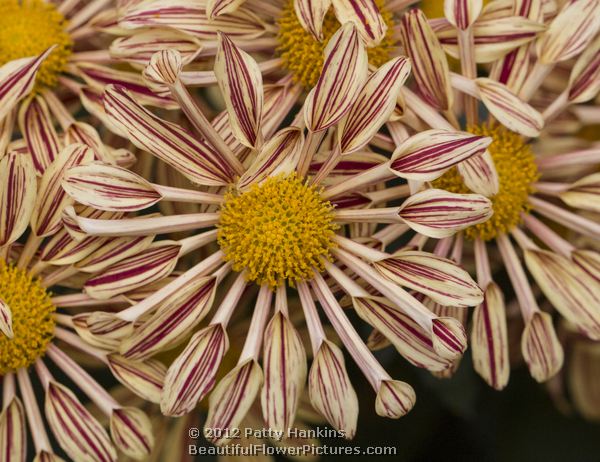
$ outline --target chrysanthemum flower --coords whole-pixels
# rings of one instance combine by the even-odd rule
[[[148,0],[130,3],[119,10],[118,19],[119,33],[125,35],[111,44],[111,57],[135,64],[146,64],[152,53],[167,47],[178,50],[186,64],[193,62],[210,65],[202,72],[183,72],[180,78],[186,85],[205,86],[217,83],[217,78],[210,68],[216,55],[219,32],[226,33],[238,47],[259,57],[259,66],[263,75],[272,74],[285,75],[299,85],[308,90],[316,85],[323,65],[323,53],[326,45],[342,23],[352,22],[366,45],[370,64],[378,68],[395,54],[398,38],[394,31],[397,25],[395,15],[417,0],[286,0],[282,1],[230,0],[203,1],[187,0],[175,3],[163,0]]]
[[[91,162],[99,157],[97,151],[80,143],[67,144],[68,135],[60,133],[57,156],[38,174],[33,156],[27,149],[24,140],[13,141],[3,148],[0,158],[0,375],[2,379],[2,412],[0,416],[0,450],[2,460],[26,461],[28,436],[33,440],[36,461],[63,460],[54,455],[47,428],[51,430],[55,439],[67,455],[74,460],[101,461],[117,461],[117,450],[141,460],[150,453],[153,443],[153,435],[148,418],[140,410],[120,404],[71,357],[72,346],[111,367],[118,358],[110,358],[102,351],[83,342],[73,331],[78,316],[72,316],[72,310],[91,310],[98,302],[81,291],[81,282],[95,272],[112,268],[122,260],[138,254],[150,245],[152,239],[117,239],[75,238],[63,227],[62,210],[74,202],[61,187],[62,176],[69,168]],[[78,389],[100,408],[110,421],[110,434],[86,410],[75,393],[59,381],[54,371],[67,375]],[[34,383],[39,381],[45,397],[45,422],[36,397]],[[123,161],[132,156],[112,150],[100,143],[94,147]],[[90,209],[79,209],[86,216],[112,216]],[[107,299],[106,305],[123,304],[123,300]],[[17,240],[21,237],[26,241],[24,245]]]
[[[98,143],[97,131],[89,125],[74,121],[65,107],[57,102],[73,93],[78,96],[87,110],[102,118],[102,111],[98,111],[98,96],[106,84],[117,83],[126,86],[146,103],[164,107],[173,106],[173,100],[157,96],[148,90],[138,72],[120,70],[115,67],[105,48],[110,41],[110,36],[104,37],[97,31],[108,26],[115,14],[114,8],[108,8],[110,1],[98,0],[87,2],[70,1],[48,2],[41,0],[1,0],[0,5],[0,126],[0,137],[3,149],[17,127],[21,131],[33,160],[36,171],[40,175],[59,154],[60,144],[55,126],[60,125],[69,141],[85,143],[91,145]],[[105,161],[113,161],[108,157],[103,157]]]
[[[491,202],[479,194],[456,194],[432,188],[409,196],[408,186],[384,188],[380,177],[395,177],[385,159],[366,147],[395,110],[399,92],[410,70],[405,57],[391,59],[368,76],[367,54],[356,27],[348,22],[335,33],[327,45],[321,77],[309,94],[294,125],[277,131],[294,98],[290,82],[264,87],[258,63],[221,33],[214,68],[227,110],[211,125],[181,82],[182,57],[178,52],[165,50],[153,56],[144,76],[174,94],[195,132],[163,120],[145,109],[123,87],[108,87],[103,99],[110,126],[200,186],[189,190],[151,183],[127,170],[101,163],[70,169],[62,185],[79,203],[107,211],[136,211],[165,200],[195,202],[205,206],[202,213],[117,220],[92,219],[72,213],[69,220],[90,236],[136,236],[194,230],[191,236],[177,242],[158,241],[183,255],[204,246],[209,255],[120,313],[95,313],[88,323],[97,341],[118,342],[117,349],[128,361],[145,360],[184,341],[185,348],[167,371],[160,406],[165,414],[178,416],[190,412],[210,391],[208,428],[236,428],[259,394],[265,423],[272,429],[285,430],[293,423],[300,394],[307,377],[305,348],[289,318],[288,295],[297,291],[308,328],[314,359],[307,379],[311,403],[331,424],[351,438],[355,432],[359,401],[347,375],[342,351],[327,334],[315,301],[377,394],[376,409],[380,415],[397,418],[409,411],[416,400],[411,386],[390,377],[369,350],[341,308],[339,299],[346,293],[363,319],[385,332],[404,356],[415,365],[443,371],[465,350],[463,326],[453,318],[437,316],[399,285],[383,277],[363,259],[376,255],[392,266],[406,259],[416,271],[412,282],[403,285],[424,293],[441,304],[471,306],[481,302],[482,293],[466,272],[449,260],[416,250],[396,257],[373,248],[372,242],[391,240],[411,229],[428,236],[444,237],[490,218]],[[455,130],[435,130],[409,139],[403,163],[394,166],[397,175],[419,172],[433,180],[456,163],[484,152],[492,139]],[[247,335],[236,366],[215,386],[217,368],[229,346],[228,323],[241,298],[255,287],[258,293]],[[87,292],[98,299],[110,294],[115,286],[108,274],[86,285]],[[158,280],[166,276],[161,258],[157,257],[136,273],[136,278]],[[229,272],[235,278],[209,320],[199,331],[196,327],[209,312],[214,298]],[[363,186],[361,194],[337,194],[338,188]],[[345,180],[362,169],[367,174],[351,184]],[[373,234],[377,223],[392,223],[380,233]],[[220,445],[228,438],[212,437]]]
[[[451,237],[439,241],[434,253],[443,258],[451,252],[454,260],[460,263],[464,255],[474,255],[478,283],[485,291],[484,302],[476,308],[473,316],[472,345],[475,369],[494,388],[503,389],[509,378],[506,324],[503,292],[494,281],[497,249],[515,292],[525,324],[522,339],[522,353],[533,377],[539,381],[547,380],[559,370],[563,361],[563,350],[554,330],[551,314],[539,308],[536,294],[539,288],[559,314],[584,335],[596,341],[600,339],[600,257],[596,251],[580,249],[561,236],[560,227],[595,240],[600,239],[600,227],[596,221],[578,214],[576,209],[599,211],[598,189],[600,153],[596,147],[548,156],[544,135],[561,128],[560,115],[579,104],[594,98],[600,87],[600,42],[596,36],[600,27],[600,2],[593,0],[567,2],[560,10],[546,2],[518,2],[513,5],[491,1],[482,10],[480,1],[457,1],[445,1],[446,19],[428,20],[420,10],[405,13],[399,30],[404,47],[412,62],[417,92],[403,89],[406,105],[406,117],[395,127],[389,123],[390,132],[398,144],[390,165],[392,169],[407,162],[405,152],[417,135],[405,141],[406,133],[419,132],[425,124],[434,129],[455,130],[464,114],[466,131],[493,139],[485,154],[469,158],[435,180],[419,174],[405,174],[415,191],[422,187],[433,187],[456,193],[478,192],[490,198],[494,213],[490,220],[467,228],[453,246]],[[375,254],[372,261],[383,275],[402,285],[414,277],[407,263],[383,267]],[[360,179],[370,174],[365,171],[336,188],[335,195],[362,192]],[[450,72],[445,51],[460,60],[462,75]],[[489,77],[477,77],[477,63],[488,64]],[[465,323],[467,314],[464,310],[454,310],[456,316]],[[536,285],[528,280],[519,250]],[[482,114],[487,114],[487,121],[479,121]],[[487,257],[493,251],[492,263]]]

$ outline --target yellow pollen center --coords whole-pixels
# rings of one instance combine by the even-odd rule
[[[329,40],[339,28],[340,25],[331,8],[325,17],[322,25],[323,39],[321,43],[304,29],[298,19],[292,1],[288,1],[284,7],[279,21],[278,38],[279,45],[277,50],[283,60],[284,65],[292,74],[294,81],[302,84],[305,88],[310,89],[316,85],[323,65],[323,52]],[[394,43],[393,36],[393,14],[381,7],[380,1],[375,1],[388,28],[385,36],[378,46],[367,49],[370,64],[379,67],[388,60]]]
[[[49,47],[56,45],[56,47],[42,64],[37,74],[36,87],[53,87],[57,82],[57,77],[63,70],[72,51],[72,39],[65,29],[67,22],[63,16],[51,3],[40,0],[0,0],[0,66],[12,60],[39,55]]]
[[[465,232],[466,236],[471,239],[480,238],[487,241],[493,239],[499,234],[508,232],[521,222],[521,213],[528,213],[530,209],[528,197],[533,191],[533,185],[539,177],[534,155],[529,144],[525,143],[522,137],[500,126],[482,125],[470,128],[470,133],[492,137],[493,141],[488,149],[493,159],[499,178],[499,192],[491,198],[494,214],[488,221],[468,228]],[[465,185],[456,168],[452,168],[441,177],[433,182],[434,187],[457,193],[472,193]]]
[[[318,191],[314,186],[310,186],[294,175],[287,176],[281,175],[267,179],[261,185],[254,184],[249,191],[239,193],[233,190],[227,194],[220,215],[218,241],[227,261],[231,261],[235,271],[246,270],[247,279],[260,285],[267,284],[273,288],[286,280],[291,284],[311,278],[315,267],[319,272],[323,270],[323,259],[330,259],[330,249],[333,245],[332,238],[337,227],[333,222],[332,205],[327,201],[322,200]]]
[[[53,339],[55,323],[53,316],[55,308],[51,301],[50,295],[37,279],[32,278],[25,270],[19,269],[0,260],[0,297],[10,309],[12,314],[12,327],[14,336],[10,339],[0,332],[0,376],[24,367],[28,367],[44,354],[49,343]]]

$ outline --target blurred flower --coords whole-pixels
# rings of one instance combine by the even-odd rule
[[[180,79],[183,60],[178,52],[168,49],[154,55],[144,72],[148,80],[172,93],[197,133],[163,120],[145,109],[123,87],[109,86],[103,96],[109,125],[198,185],[194,190],[155,184],[123,168],[97,163],[68,170],[62,185],[79,203],[105,211],[138,211],[162,201],[180,201],[201,204],[200,213],[117,220],[93,219],[72,213],[69,220],[89,236],[138,236],[207,229],[178,241],[159,241],[154,244],[176,248],[179,258],[203,247],[208,255],[180,275],[167,279],[161,257],[147,260],[131,280],[164,280],[156,289],[134,298],[140,302],[117,313],[94,313],[105,321],[106,335],[97,334],[131,363],[149,358],[182,342],[188,343],[168,370],[160,403],[163,413],[176,416],[188,413],[210,392],[207,428],[237,428],[259,394],[264,421],[269,428],[282,431],[292,426],[307,374],[304,344],[290,320],[289,297],[297,291],[307,324],[314,358],[308,377],[310,402],[332,425],[350,439],[355,433],[359,402],[346,372],[343,352],[328,335],[315,304],[316,299],[343,344],[376,392],[376,412],[395,419],[410,411],[416,398],[410,385],[391,378],[363,342],[339,304],[352,302],[361,317],[386,334],[410,363],[441,372],[466,349],[464,329],[455,319],[436,315],[398,285],[386,279],[362,259],[379,259],[381,267],[393,267],[404,258],[378,251],[373,244],[391,241],[411,228],[427,236],[444,237],[490,218],[490,201],[477,193],[465,195],[430,189],[410,196],[408,185],[384,188],[384,181],[399,175],[421,174],[433,180],[456,163],[483,152],[492,139],[455,130],[425,132],[413,138],[402,165],[395,166],[366,147],[397,108],[398,94],[410,70],[404,57],[393,58],[368,76],[367,57],[356,26],[348,22],[335,33],[328,44],[322,74],[292,126],[276,131],[289,111],[290,83],[264,87],[258,63],[221,33],[214,70],[228,110],[211,125]],[[405,256],[416,270],[413,282],[404,285],[426,294],[443,305],[476,306],[483,295],[470,276],[453,262],[415,250]],[[248,298],[256,287],[258,293],[247,334],[236,365],[215,386],[217,369],[229,347],[228,325],[239,301]],[[86,283],[87,294],[100,299],[121,290],[107,274]],[[220,292],[224,295],[207,325],[196,331]],[[223,291],[223,280],[233,270],[235,282]],[[374,233],[377,223],[392,223],[380,233]],[[213,436],[212,441],[222,445],[228,439]],[[344,192],[355,187],[364,190],[358,194]],[[384,207],[392,201],[402,205]]]
[[[66,144],[67,134],[60,134],[58,155],[37,175],[33,155],[25,149],[23,140],[12,141],[0,158],[0,372],[2,378],[2,413],[0,417],[0,450],[3,460],[26,460],[28,434],[33,439],[36,460],[62,460],[54,454],[47,431],[48,427],[63,450],[72,460],[117,461],[117,450],[137,459],[144,459],[153,446],[153,435],[148,418],[139,410],[119,403],[72,358],[73,347],[109,367],[112,360],[103,352],[85,343],[73,332],[83,309],[91,312],[98,302],[80,290],[82,281],[97,271],[113,268],[122,261],[140,254],[151,245],[152,237],[136,239],[86,238],[69,232],[63,225],[63,209],[74,202],[61,187],[62,176],[69,168],[93,162],[97,150],[79,143]],[[110,435],[84,408],[78,397],[54,376],[54,369],[66,375],[110,420]],[[32,380],[36,375],[39,380],[45,399],[46,424],[42,418]],[[106,213],[80,207],[78,212],[87,217],[123,217],[123,213]],[[131,160],[131,156],[100,144],[94,147],[105,152],[119,153],[114,158]],[[108,298],[103,305],[107,307],[126,303],[124,299]],[[50,358],[56,367],[50,368],[44,356]],[[74,309],[80,312],[75,317],[70,314]],[[17,242],[20,237],[25,238],[25,244]],[[115,283],[120,277],[113,274]],[[27,370],[33,365],[35,372]]]
[[[446,19],[429,21],[419,9],[404,14],[399,30],[404,47],[412,62],[416,93],[404,88],[402,92],[406,102],[405,117],[398,122],[387,123],[397,147],[390,162],[392,170],[406,162],[406,153],[419,135],[408,136],[429,127],[438,130],[455,130],[464,115],[467,131],[493,140],[484,153],[467,159],[437,179],[405,174],[413,191],[433,187],[456,193],[477,192],[490,198],[494,214],[489,220],[466,228],[456,239],[447,237],[437,243],[434,253],[439,257],[451,256],[456,263],[471,264],[462,257],[474,254],[478,284],[485,290],[484,302],[475,309],[471,337],[475,370],[494,388],[503,389],[509,378],[508,343],[503,291],[494,280],[504,266],[518,300],[525,325],[521,342],[522,353],[533,377],[542,382],[556,374],[563,362],[563,350],[554,329],[551,315],[539,309],[536,294],[540,289],[557,311],[582,334],[595,341],[600,340],[600,257],[596,251],[579,249],[551,228],[556,224],[596,241],[600,239],[598,222],[576,213],[571,209],[600,210],[598,191],[600,152],[597,147],[551,155],[547,153],[558,129],[567,130],[561,117],[595,97],[600,87],[600,42],[596,36],[600,25],[600,1],[568,2],[559,10],[550,2],[518,2],[517,6],[491,1],[482,9],[482,1],[445,1]],[[393,268],[382,268],[376,257],[372,262],[384,276],[401,285],[410,284],[415,272],[406,261]],[[464,310],[440,307],[425,300],[435,313],[455,316],[466,324],[467,314]],[[367,172],[348,179],[341,191],[359,193],[362,187],[360,180]],[[460,59],[462,75],[450,72],[445,52]],[[525,263],[536,284],[530,285],[511,236],[521,249]],[[488,64],[489,77],[477,77],[476,63]],[[575,121],[570,137],[562,136],[563,143],[571,142],[583,122]],[[503,263],[490,262],[487,255],[498,248]],[[575,146],[590,145],[581,138]],[[482,123],[478,118],[487,113],[487,121]]]

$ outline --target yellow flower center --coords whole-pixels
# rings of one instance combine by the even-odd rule
[[[493,141],[488,149],[493,159],[499,178],[499,191],[492,199],[494,215],[487,221],[471,227],[465,231],[466,236],[471,239],[480,238],[487,241],[495,238],[498,234],[508,232],[519,224],[521,212],[529,213],[530,208],[528,197],[533,191],[533,184],[538,180],[539,176],[533,153],[529,144],[525,143],[522,137],[500,126],[483,125],[470,128],[471,133],[492,137]],[[433,182],[434,187],[458,193],[467,193],[471,192],[464,184],[455,167]]]
[[[65,29],[67,22],[61,13],[50,2],[46,3],[41,0],[0,0],[0,65],[16,59],[37,56],[51,46],[57,46],[41,65],[37,75],[36,86],[54,86],[57,82],[57,77],[63,70],[72,51],[72,41]]]
[[[19,269],[0,260],[0,297],[12,312],[12,326],[14,337],[10,339],[0,332],[0,376],[23,367],[28,367],[44,354],[49,343],[53,339],[55,323],[53,316],[55,308],[51,301],[50,295],[37,279],[32,278],[25,270]]]
[[[234,271],[246,270],[248,280],[275,287],[286,280],[291,284],[311,278],[314,268],[322,272],[323,266],[322,258],[329,259],[334,231],[337,227],[333,222],[332,205],[327,201],[322,200],[319,192],[314,186],[310,186],[294,175],[287,176],[281,175],[267,179],[261,185],[254,184],[249,191],[239,193],[233,190],[227,194],[221,210],[218,235],[218,242],[225,255],[225,259],[232,262]]]
[[[292,0],[287,3],[278,22],[278,38],[279,46],[277,50],[283,60],[284,65],[292,74],[294,81],[300,83],[306,88],[310,89],[316,85],[323,65],[323,51],[329,40],[339,28],[340,25],[331,8],[323,20],[323,41],[319,42],[308,32],[302,26],[297,17]],[[370,64],[379,67],[388,60],[394,43],[393,36],[393,15],[389,12],[377,1],[382,16],[388,27],[386,35],[378,46],[367,49]]]

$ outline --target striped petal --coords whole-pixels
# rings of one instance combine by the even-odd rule
[[[526,325],[521,338],[521,350],[526,363],[533,378],[539,382],[544,382],[551,378],[561,369],[563,362],[563,350],[556,335],[552,322],[552,317],[546,312],[536,311]]]
[[[171,241],[161,241],[153,244],[148,248],[109,267],[86,281],[84,289],[87,294],[96,299],[104,300],[135,289],[166,277],[172,272],[177,262],[181,246]]]
[[[192,411],[200,400],[212,389],[215,383],[216,372],[227,349],[229,344],[226,332],[221,324],[210,325],[193,335],[185,349],[171,365],[168,370],[165,379],[164,389],[160,404],[162,413],[169,416],[180,416]]]
[[[451,260],[437,256],[431,253],[420,251],[401,251],[387,258],[374,262],[373,265],[382,275],[400,286],[408,287],[426,295],[437,303],[447,306],[465,307],[474,306],[482,302],[483,298],[482,291],[466,271]]]
[[[214,71],[229,114],[229,118],[235,137],[245,146],[256,149],[262,144],[263,138],[261,127],[264,103],[263,96],[262,74],[255,60],[247,53],[237,47],[227,35],[219,33],[219,46],[215,59]]]
[[[163,120],[155,116],[140,105],[132,98],[124,88],[108,86],[104,98],[105,110],[111,121],[119,130],[126,134],[131,142],[139,148],[149,152],[180,172],[194,183],[211,186],[221,186],[230,183],[234,175],[229,167],[220,157],[216,151],[205,142],[196,139],[186,130],[172,123]]]
[[[448,62],[444,51],[438,39],[422,11],[418,9],[413,9],[403,15],[400,27],[400,32],[403,46],[412,64],[412,73],[416,81],[419,92],[423,99],[438,110],[445,111],[452,107],[453,101],[453,93],[451,85]]]
[[[149,357],[160,351],[171,348],[183,341],[210,311],[215,295],[218,280],[214,277],[206,277],[196,279],[179,291],[175,293],[162,302],[158,309],[140,326],[134,329],[133,333],[120,345],[120,352],[126,358],[138,361]]]
[[[14,335],[12,324],[12,313],[10,308],[0,297],[0,332],[6,336],[7,338],[12,339]]]
[[[471,338],[471,344],[473,360],[473,365],[478,374],[492,387],[497,390],[502,390],[508,383],[510,371],[507,330],[505,308],[502,292],[496,284],[492,283],[485,290],[483,302],[475,308],[473,315]]]
[[[104,145],[97,130],[90,125],[82,122],[74,122],[65,130],[64,144],[67,145],[75,143],[79,143],[87,146],[94,151],[94,158],[101,161],[111,163],[113,162],[113,157],[109,151]]]
[[[111,313],[105,313],[98,310],[93,312],[79,314],[72,317],[73,326],[78,335],[87,343],[102,350],[111,351],[116,351],[123,339],[130,335],[133,330],[133,325],[131,322],[122,320]]]
[[[397,419],[407,414],[413,407],[416,401],[416,395],[413,388],[408,384],[404,382],[396,380],[383,380],[377,393],[376,402],[376,411],[379,416],[390,418]]]
[[[399,93],[410,72],[410,62],[404,57],[398,57],[387,62],[369,76],[350,109],[344,117],[339,121],[337,134],[342,154],[346,154],[356,151],[365,146],[389,118],[395,108]]]
[[[294,0],[294,8],[298,19],[303,28],[312,35],[317,41],[322,41],[323,37],[322,29],[323,21],[331,4],[331,0]]]
[[[506,86],[502,84],[487,78],[478,78],[475,81],[482,101],[490,112],[496,119],[510,130],[529,137],[537,137],[544,125],[544,120],[540,113],[509,90]]]
[[[21,401],[15,396],[6,406],[0,415],[0,452],[3,462],[25,462],[27,450],[27,436],[25,424],[25,412]]]
[[[67,265],[76,263],[92,253],[109,240],[105,238],[89,237],[79,241],[75,239],[63,228],[53,235],[51,239],[44,244],[40,257],[40,261],[47,262],[56,265]]]
[[[590,276],[597,281],[600,282],[600,253],[590,250],[574,250],[571,255],[573,262],[577,264],[581,268]]]
[[[62,188],[62,180],[64,175],[67,170],[75,166],[87,164],[93,160],[94,152],[86,146],[78,144],[73,144],[66,147],[62,150],[54,161],[45,171],[38,186],[38,192],[35,204],[35,208],[31,220],[31,226],[35,234],[40,237],[50,235],[58,231],[62,225],[62,213],[64,208],[72,203],[72,199],[66,193]]]
[[[355,27],[352,23],[346,23],[331,38],[324,51],[324,64],[318,81],[307,97],[304,106],[304,115],[306,126],[313,132],[325,130],[338,122],[350,108],[356,99],[367,77],[367,54]]]
[[[574,183],[564,192],[560,193],[560,197],[568,206],[584,210],[589,210],[595,212],[600,212],[600,173],[594,173],[579,180]]]
[[[37,454],[36,455],[33,461],[34,462],[65,462],[64,459],[63,459],[56,455],[52,453],[50,453],[46,451],[42,451]]]
[[[184,4],[178,1],[150,0],[133,4],[120,15],[119,26],[128,29],[134,29],[150,27],[154,30],[167,27],[187,33],[204,41],[216,41],[218,32],[223,32],[234,38],[250,40],[258,38],[266,32],[266,25],[260,17],[247,9],[242,7],[230,14],[209,19],[206,13],[204,2],[188,2]]]
[[[90,273],[96,273],[131,256],[135,255],[149,247],[155,237],[151,235],[149,236],[134,237],[112,238],[108,239],[102,246],[83,259],[79,261],[75,265],[79,271]]]
[[[207,0],[206,7],[206,13],[209,19],[212,20],[219,16],[234,12],[238,9],[240,5],[244,3],[245,0]]]
[[[32,162],[29,156],[12,151],[0,159],[0,247],[13,243],[23,234],[27,227],[36,201],[36,192],[37,188],[35,170]]]
[[[145,179],[125,168],[95,162],[88,165],[76,167],[68,170],[63,177],[62,185],[64,190],[78,202],[87,206],[102,210],[127,212],[140,210],[150,207],[162,199],[162,195]]]
[[[469,195],[457,194],[435,189],[429,189],[417,193],[408,198],[400,208],[399,215],[413,230],[430,237],[441,238],[450,236],[459,231],[487,220],[493,213],[491,202],[485,197],[473,194]]]
[[[34,86],[36,76],[40,66],[52,50],[50,47],[37,57],[24,58],[11,61],[0,67],[0,120],[4,119],[7,113],[11,111],[18,101],[30,94]]]
[[[593,43],[580,55],[572,69],[569,80],[568,99],[571,103],[580,103],[588,101],[595,97],[600,91],[600,37],[597,37]]]
[[[457,169],[462,178],[465,185],[472,191],[487,197],[491,197],[498,193],[499,189],[499,177],[491,154],[487,150],[482,154],[473,156],[458,164]]]
[[[167,369],[162,362],[152,359],[141,361],[133,361],[116,354],[111,354],[107,356],[108,364],[112,373],[117,380],[135,394],[148,401],[159,404],[160,402],[165,377]]]
[[[524,254],[527,267],[546,296],[557,310],[570,322],[574,324],[578,329],[593,340],[600,340],[600,283],[592,278],[576,264],[564,257],[549,251],[527,249]]]
[[[61,148],[59,140],[50,113],[48,106],[43,97],[37,95],[28,99],[21,104],[18,116],[20,130],[26,140],[28,149],[37,172],[41,175],[57,156]]]
[[[246,189],[255,183],[260,183],[269,177],[283,173],[289,173],[293,172],[298,162],[304,139],[302,132],[298,127],[289,127],[281,130],[277,133],[267,142],[262,147],[257,157],[245,173],[241,177],[238,183],[238,188],[242,190]]]
[[[321,345],[315,356],[310,370],[308,383],[310,400],[314,408],[323,415],[329,423],[337,430],[343,432],[345,438],[352,439],[356,432],[359,405],[356,393],[347,374],[343,354],[339,347],[326,339]]]
[[[307,374],[306,355],[300,336],[288,318],[282,313],[278,311],[273,317],[265,329],[264,340],[263,362],[265,377],[265,383],[261,393],[262,412],[267,427],[279,431],[285,431],[293,425],[300,396],[303,392]]]
[[[209,409],[205,428],[221,430],[214,433],[212,437],[208,437],[209,441],[219,446],[225,444],[231,440],[227,436],[232,434],[229,430],[239,428],[244,418],[255,400],[263,381],[263,373],[257,362],[253,359],[249,359],[233,369],[220,381],[211,394],[209,400]]]
[[[451,360],[455,360],[461,357],[467,347],[467,338],[465,330],[462,324],[454,318],[450,317],[441,317],[433,319],[432,332],[433,347],[437,354],[444,358]]]
[[[202,46],[201,41],[190,35],[176,30],[166,29],[154,29],[152,30],[141,30],[132,35],[118,38],[112,42],[109,49],[110,53],[113,58],[135,64],[144,66],[148,64],[152,56],[157,52],[164,49],[176,50],[181,54],[183,63],[187,64],[194,60],[202,50]]]
[[[354,298],[353,303],[355,310],[360,317],[380,332],[382,337],[390,341],[401,355],[413,365],[433,371],[441,371],[450,367],[451,362],[437,354],[434,350],[430,335],[409,316],[396,308],[386,299],[372,297],[374,298]]]
[[[465,30],[472,26],[481,13],[483,5],[482,0],[444,0],[444,14],[447,20],[455,27],[461,30]]]
[[[384,20],[375,1],[373,0],[332,0],[332,2],[336,17],[341,25],[350,22],[354,24],[360,36],[368,47],[373,47],[379,44],[386,34],[387,29],[387,25]]]
[[[115,409],[110,418],[110,432],[113,440],[118,450],[127,456],[137,460],[147,460],[151,452],[154,445],[154,436],[151,422],[146,414],[138,408],[129,407]]]
[[[61,384],[54,382],[50,382],[46,391],[45,411],[48,423],[59,444],[69,457],[76,461],[110,462],[117,462],[117,453],[108,435],[102,426],[79,401],[74,393]]]
[[[390,168],[393,173],[404,178],[421,181],[431,181],[439,177],[451,167],[477,155],[482,154],[491,143],[492,139],[488,137],[473,135],[466,132],[435,129],[421,132],[409,138],[397,147],[392,156]]]
[[[542,63],[549,64],[568,60],[576,56],[586,48],[597,33],[600,28],[600,3],[596,0],[581,0],[573,2],[569,2],[565,6],[551,23],[548,29],[537,42],[536,53]]]

